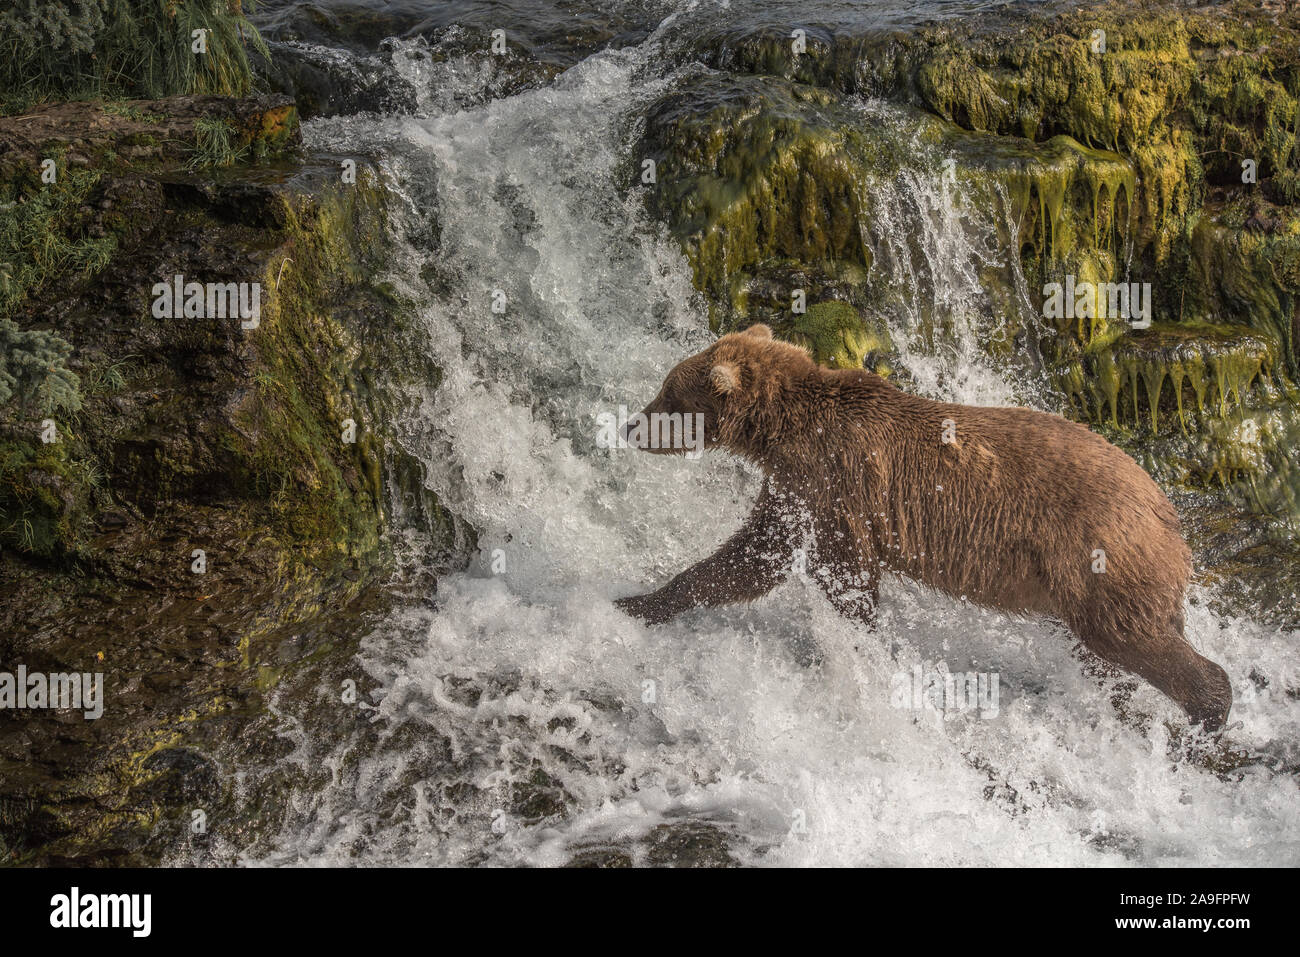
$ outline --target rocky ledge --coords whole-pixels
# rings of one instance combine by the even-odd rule
[[[407,404],[402,383],[437,381],[407,337],[410,307],[376,279],[386,241],[386,190],[363,158],[301,155],[295,106],[285,98],[177,97],[160,100],[60,104],[0,121],[0,240],[7,371],[18,388],[0,423],[0,661],[50,673],[104,673],[108,705],[99,719],[7,710],[0,736],[0,858],[16,862],[157,862],[175,849],[195,810],[252,823],[269,816],[240,815],[230,779],[213,771],[219,743],[269,749],[279,746],[265,719],[271,694],[311,684],[306,672],[349,659],[367,615],[383,602],[375,583],[392,574],[390,539],[396,530],[420,535],[439,567],[459,561],[468,532],[424,488],[420,466],[392,437]]]

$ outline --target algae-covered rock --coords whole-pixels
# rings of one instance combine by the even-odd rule
[[[728,313],[747,314],[752,275],[768,273],[779,263],[797,263],[825,283],[849,269],[859,268],[858,284],[868,283],[876,251],[889,231],[913,226],[881,220],[875,204],[894,180],[906,184],[906,172],[935,182],[950,175],[954,189],[981,205],[1006,207],[1007,243],[1014,231],[1024,270],[1035,285],[1092,261],[1099,279],[1119,275],[1127,258],[1137,177],[1132,163],[1120,154],[1089,148],[1062,134],[1040,144],[1023,138],[974,135],[905,108],[864,110],[835,92],[778,81],[705,76],[677,88],[652,110],[637,155],[655,160],[657,182],[647,190],[647,202],[681,240],[693,267],[696,284]],[[916,149],[923,148],[934,169],[918,168]]]
[[[1185,432],[1208,419],[1223,419],[1253,395],[1266,402],[1280,397],[1288,384],[1278,376],[1278,345],[1272,338],[1244,327],[1217,326],[1201,323],[1157,323],[1146,329],[1136,329],[1088,347],[1078,362],[1070,364],[1060,379],[1060,388],[1074,402],[1077,415],[1096,422],[1149,426],[1154,433],[1175,423]]]
[[[726,825],[694,820],[677,820],[657,825],[643,838],[636,842],[622,841],[605,844],[586,844],[573,848],[565,867],[576,868],[620,868],[643,866],[693,868],[700,867],[738,867],[740,863],[734,854],[736,837]]]
[[[889,368],[886,358],[892,347],[888,329],[881,324],[868,322],[857,309],[845,302],[828,301],[816,303],[778,328],[782,337],[807,348],[817,362],[836,368],[845,369],[869,367],[874,371],[883,372]]]
[[[1086,147],[1068,135],[1058,135],[1038,144],[1018,136],[963,136],[949,133],[948,139],[960,164],[957,174],[976,191],[980,202],[1005,205],[1010,225],[1019,244],[1020,266],[1033,288],[1072,274],[1082,281],[1109,281],[1122,279],[1132,252],[1133,209],[1139,181],[1132,162],[1116,152]],[[1010,243],[1011,234],[1000,241]]]
[[[362,162],[354,183],[340,177],[340,157],[292,157],[293,113],[225,101],[231,134],[268,147],[242,150],[226,165],[193,163],[194,144],[163,139],[130,162],[122,160],[122,146],[146,127],[193,131],[205,115],[170,100],[130,104],[130,114],[106,121],[103,106],[49,108],[40,135],[17,133],[0,120],[0,137],[24,145],[6,158],[9,213],[41,207],[53,249],[76,249],[83,236],[109,238],[103,263],[63,254],[21,271],[21,291],[3,301],[18,328],[49,331],[70,345],[67,364],[78,380],[79,408],[49,411],[53,435],[11,403],[0,427],[0,659],[50,671],[104,672],[107,701],[103,718],[66,725],[26,711],[0,731],[0,801],[5,807],[3,843],[11,861],[157,861],[184,833],[193,804],[242,828],[244,812],[224,776],[214,790],[208,761],[263,712],[268,698],[310,658],[347,660],[364,625],[362,614],[384,600],[374,585],[393,570],[388,538],[399,514],[437,569],[458,561],[468,544],[465,530],[424,487],[422,468],[395,440],[395,426],[408,410],[403,381],[437,382],[409,338],[411,307],[374,282],[387,242],[386,189]],[[54,145],[58,179],[45,183],[21,170]],[[212,311],[212,288],[235,295]]]
[[[1277,341],[1253,328],[1199,323],[1154,323],[1150,329],[1132,330],[1091,345],[1074,359],[1056,367],[1055,382],[1066,397],[1070,414],[1092,425],[1133,455],[1153,476],[1170,488],[1211,489],[1222,494],[1218,509],[1229,505],[1252,523],[1264,518],[1279,534],[1290,536],[1300,514],[1300,471],[1293,466],[1295,444],[1300,440],[1300,391],[1282,371]],[[1197,500],[1198,508],[1214,510],[1206,502]]]
[[[1133,220],[1127,234],[1137,258],[1154,270],[1176,260],[1200,206],[1206,184],[1252,186],[1277,201],[1292,202],[1300,164],[1296,138],[1297,95],[1300,91],[1300,15],[1293,9],[1238,2],[1189,9],[1162,3],[1116,2],[1085,5],[1062,13],[1039,13],[1022,7],[905,32],[859,26],[820,30],[810,25],[804,52],[792,51],[789,28],[759,26],[741,35],[703,35],[692,49],[706,63],[732,72],[776,76],[840,93],[879,96],[915,103],[967,130],[1043,142],[1065,134],[1085,147],[1119,153],[1132,163],[1141,187],[1132,195]],[[1253,162],[1252,183],[1243,183],[1245,159]]]
[[[862,172],[883,158],[853,120],[853,111],[836,93],[790,84],[763,83],[753,78],[705,75],[669,94],[650,112],[638,158],[655,160],[658,182],[647,195],[652,208],[667,218],[688,249],[697,286],[719,300],[729,300],[732,275],[749,267],[777,258],[804,261],[832,260],[867,264],[870,254],[864,240]]]
[[[1300,216],[1294,207],[1277,207],[1265,202],[1239,200],[1207,210],[1192,232],[1187,283],[1183,291],[1185,316],[1211,316],[1257,328],[1278,342],[1280,362],[1293,382],[1300,376],[1300,321],[1297,306],[1300,301]]]

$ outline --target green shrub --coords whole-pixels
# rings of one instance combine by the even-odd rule
[[[43,101],[104,97],[153,98],[176,94],[213,93],[243,96],[253,87],[252,56],[267,57],[266,46],[241,9],[240,0],[12,0],[0,14],[0,110],[13,113]],[[193,30],[207,30],[207,53],[192,53]]]
[[[10,319],[0,316],[0,410],[15,405],[19,418],[45,416],[58,410],[75,411],[81,406],[79,377],[65,365],[72,348],[65,340],[46,330],[22,330]]]

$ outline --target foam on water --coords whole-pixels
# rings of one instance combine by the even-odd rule
[[[639,48],[591,56],[544,90],[423,116],[326,119],[308,126],[310,141],[333,150],[378,150],[403,201],[398,225],[410,238],[389,279],[419,304],[429,349],[445,376],[405,428],[405,442],[428,461],[431,488],[479,531],[481,554],[469,570],[441,578],[435,604],[401,609],[364,641],[358,662],[380,687],[370,715],[372,738],[312,729],[285,715],[284,734],[296,747],[285,761],[328,768],[327,786],[302,789],[272,851],[245,856],[247,863],[562,863],[583,847],[629,846],[666,822],[702,821],[727,834],[732,853],[749,864],[1294,864],[1300,861],[1300,800],[1294,779],[1300,707],[1283,689],[1295,684],[1290,637],[1249,621],[1217,619],[1200,593],[1188,608],[1188,639],[1229,671],[1237,697],[1232,744],[1273,755],[1225,778],[1170,756],[1164,721],[1183,722],[1173,705],[1142,684],[1128,706],[1156,717],[1145,731],[1121,720],[1109,700],[1121,680],[1087,677],[1059,626],[1014,620],[900,582],[886,581],[878,630],[870,632],[837,616],[815,588],[797,578],[751,606],[697,612],[653,628],[620,615],[609,599],[655,586],[714,549],[740,524],[758,488],[753,470],[717,454],[695,462],[596,448],[596,414],[647,402],[672,364],[711,341],[682,253],[645,219],[637,194],[618,179],[636,111],[674,80],[655,72],[655,37]],[[922,391],[960,401],[1013,402],[1018,389],[977,350],[980,302],[970,223],[936,169],[917,166],[875,199],[895,219],[894,280],[914,279],[955,331],[947,347],[927,355],[898,317],[908,371]],[[1000,675],[998,717],[892,707],[891,682],[920,663]],[[490,311],[494,289],[506,293],[507,312]],[[438,294],[419,278],[425,266],[437,272]],[[555,797],[549,806],[519,798],[535,792]]]

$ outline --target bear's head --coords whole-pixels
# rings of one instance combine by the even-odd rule
[[[657,396],[629,422],[624,434],[630,446],[659,454],[687,454],[691,457],[705,448],[720,446],[738,454],[759,458],[783,416],[785,407],[784,394],[790,385],[818,368],[805,349],[773,338],[770,327],[759,324],[740,332],[725,335],[704,351],[682,361],[669,372]]]

